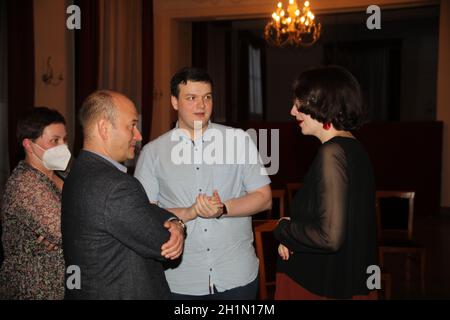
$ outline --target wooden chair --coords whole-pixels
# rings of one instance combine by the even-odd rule
[[[273,238],[272,232],[276,228],[278,220],[253,220],[253,225],[255,240],[256,253],[259,260],[259,285],[258,298],[261,300],[273,299],[273,296],[268,293],[269,292],[268,288],[273,288],[273,293],[275,288],[275,273],[278,242]],[[272,240],[272,242],[264,241],[267,238],[266,240]],[[263,236],[266,232],[266,237]],[[270,246],[266,245],[270,243]]]
[[[411,279],[411,260],[414,256],[418,258],[420,263],[420,285],[422,294],[425,294],[425,275],[426,249],[417,244],[413,240],[414,203],[415,192],[409,191],[376,191],[376,198],[377,226],[377,232],[379,248],[379,261],[381,268],[384,268],[385,253],[402,254],[406,254],[406,279],[407,289],[409,290]],[[383,212],[383,200],[385,203],[389,199],[396,199],[402,201],[407,202],[407,209],[403,211],[400,205],[397,210],[390,210],[388,216],[388,212]],[[393,220],[395,214],[398,219]],[[391,222],[388,221],[391,217]]]
[[[381,275],[382,288],[383,298],[385,300],[390,300],[391,298],[391,276],[389,273],[383,272]]]
[[[273,295],[269,293],[269,288],[272,288],[272,293],[274,293],[275,287],[275,281],[277,250],[278,242],[274,238],[266,240],[275,240],[271,243],[264,240],[264,233],[269,233],[270,235],[277,226],[278,220],[253,220],[253,227],[255,242],[256,253],[259,260],[259,282],[258,299],[263,300],[273,299]],[[391,277],[389,273],[383,272],[381,275],[383,298],[387,300],[391,300]],[[271,244],[269,247],[266,243]]]
[[[278,203],[278,208],[279,218],[284,217],[285,215],[285,198],[286,194],[285,190],[281,189],[273,189],[272,192],[272,199],[277,201],[273,201],[273,205]],[[271,211],[270,209],[270,214],[268,218],[272,220],[273,216],[272,218],[274,210],[273,207]]]
[[[281,189],[272,189],[272,198],[273,206],[271,210],[264,211],[256,214],[254,215],[254,219],[260,220],[265,219],[273,219],[280,218],[285,216],[285,198],[286,194],[285,190]],[[275,209],[277,205],[278,209]]]
[[[294,183],[290,182],[292,183],[286,183],[286,187],[288,198],[288,205],[289,209],[291,208],[292,204],[292,200],[296,192],[302,187],[302,183]]]

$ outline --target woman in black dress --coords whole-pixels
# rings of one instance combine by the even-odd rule
[[[295,102],[290,114],[295,117],[303,134],[317,137],[322,144],[303,182],[303,186],[293,199],[290,218],[281,219],[275,231],[275,236],[280,242],[278,251],[276,299],[366,299],[376,298],[376,291],[368,290],[367,281],[371,274],[367,273],[367,267],[377,264],[376,249],[375,187],[372,166],[367,154],[360,142],[349,131],[359,128],[364,119],[360,86],[351,73],[341,67],[330,66],[313,69],[305,72],[294,83]]]

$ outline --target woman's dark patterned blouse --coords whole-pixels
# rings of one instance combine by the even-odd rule
[[[0,271],[0,299],[62,299],[64,295],[64,263],[61,245],[60,219],[61,213],[61,192],[51,180],[41,172],[22,161],[17,166],[7,181],[1,209],[1,223],[3,227],[3,235],[2,240],[4,248],[5,260]],[[58,250],[52,251],[47,250],[45,244],[36,242],[39,236],[43,236],[49,242],[58,246]]]

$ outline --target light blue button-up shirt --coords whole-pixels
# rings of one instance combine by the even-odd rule
[[[95,152],[87,150],[86,150],[99,156],[103,158],[115,166],[116,168],[125,173],[127,173],[127,167],[116,161],[102,154]]]
[[[210,123],[203,135],[192,141],[186,132],[179,129],[172,130],[146,145],[143,149],[137,163],[135,176],[143,185],[150,200],[165,208],[191,207],[199,193],[206,193],[209,197],[216,188],[222,201],[243,196],[247,193],[271,183],[262,164],[256,147],[248,134],[241,130]],[[205,295],[211,292],[212,285],[220,292],[248,284],[257,278],[258,270],[258,261],[254,250],[251,217],[225,217],[218,219],[197,218],[187,222],[187,236],[181,262],[177,267],[166,269],[166,277],[172,292],[191,295]],[[220,135],[225,138],[229,134],[234,134],[235,148],[226,145],[233,139],[227,138],[220,143]]]

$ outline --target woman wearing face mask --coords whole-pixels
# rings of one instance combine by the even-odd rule
[[[5,260],[0,270],[0,299],[62,299],[64,295],[64,262],[61,247],[60,217],[61,211],[61,193],[63,185],[63,176],[56,171],[66,171],[71,155],[66,143],[66,134],[65,121],[62,115],[56,111],[43,107],[36,107],[22,119],[18,122],[17,131],[18,140],[25,153],[25,159],[19,162],[6,183],[1,212],[3,231],[2,239],[4,248]]]

